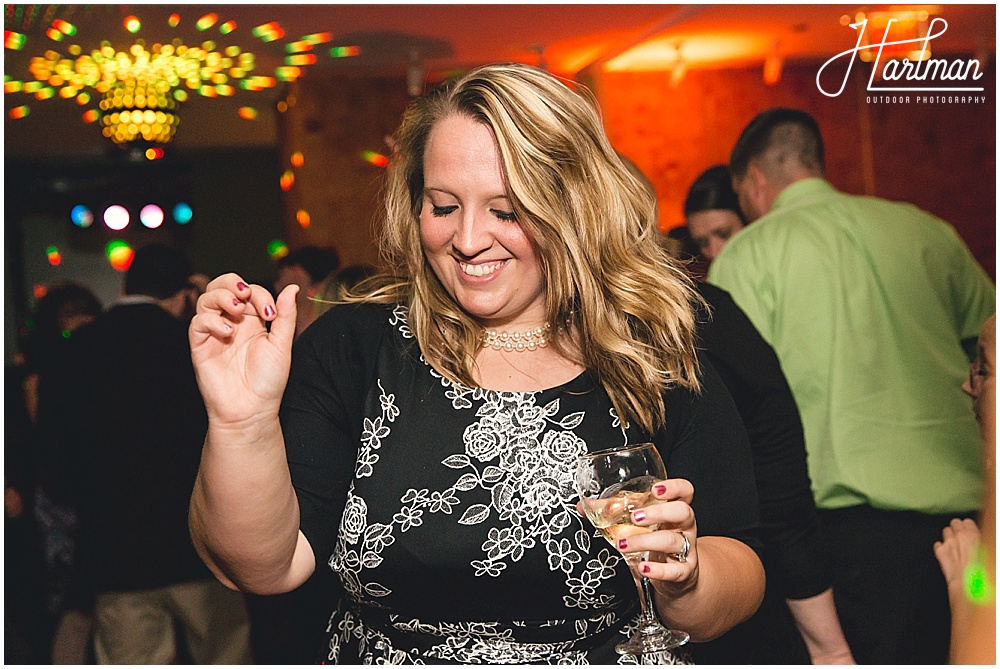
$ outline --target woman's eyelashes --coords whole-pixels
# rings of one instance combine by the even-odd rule
[[[442,206],[432,205],[432,215],[436,217],[442,217],[447,216],[453,213],[458,209],[457,205]],[[511,222],[515,222],[517,219],[515,212],[495,209],[490,209],[490,211],[498,220]]]
[[[458,209],[457,205],[445,206],[440,206],[432,205],[432,215],[439,217],[447,216],[452,213]]]
[[[512,222],[517,220],[515,212],[510,211],[506,211],[494,209],[489,210],[501,221],[508,221]]]

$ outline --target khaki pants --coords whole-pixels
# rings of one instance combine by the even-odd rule
[[[250,664],[249,625],[243,595],[228,589],[213,579],[169,586],[150,590],[98,594],[95,605],[94,634],[95,653],[98,664],[168,664],[176,661],[177,652],[174,619],[184,631],[186,644],[196,664]]]

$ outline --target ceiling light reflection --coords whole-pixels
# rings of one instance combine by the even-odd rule
[[[689,66],[713,66],[739,61],[753,60],[760,53],[767,50],[770,44],[761,38],[737,34],[727,35],[714,35],[690,36],[679,37],[675,35],[654,38],[632,48],[607,62],[604,66],[605,71],[661,71],[671,69],[680,57]]]

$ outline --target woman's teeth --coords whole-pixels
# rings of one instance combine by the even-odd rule
[[[467,275],[479,277],[494,273],[496,271],[503,265],[503,262],[495,262],[497,263],[480,264],[472,265],[474,264],[459,263],[461,270]]]

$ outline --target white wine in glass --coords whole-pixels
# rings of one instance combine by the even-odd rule
[[[636,526],[632,522],[632,511],[658,503],[651,492],[654,482],[667,479],[666,470],[653,443],[641,443],[585,454],[579,458],[577,465],[576,482],[584,510],[588,518],[604,537],[617,549],[618,539],[657,530],[659,525]],[[639,628],[630,639],[617,645],[616,650],[621,654],[641,655],[666,650],[680,646],[689,640],[689,634],[664,627],[656,616],[651,582],[640,571],[641,562],[648,559],[648,552],[623,552],[638,589],[642,608]]]

